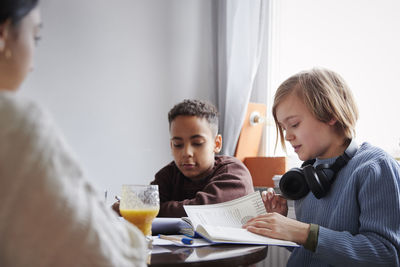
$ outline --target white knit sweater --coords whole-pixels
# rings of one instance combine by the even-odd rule
[[[146,254],[144,237],[137,228],[118,220],[115,214],[104,203],[97,191],[84,177],[81,170],[61,136],[46,113],[32,102],[21,98],[10,92],[0,91],[0,266],[146,266]]]

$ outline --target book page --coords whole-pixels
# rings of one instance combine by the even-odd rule
[[[194,227],[196,229],[199,224],[203,225],[226,226],[239,228],[250,219],[261,214],[267,214],[259,192],[255,192],[248,195],[234,200],[222,203],[207,205],[185,205],[184,208]]]

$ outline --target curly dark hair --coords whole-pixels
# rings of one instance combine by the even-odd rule
[[[39,0],[1,0],[0,3],[0,23],[2,23],[10,19],[12,24],[15,25],[33,9],[37,6]]]
[[[218,134],[219,113],[217,109],[214,105],[210,103],[205,101],[197,100],[186,99],[181,102],[177,104],[169,111],[168,116],[169,126],[171,126],[172,121],[178,116],[195,116],[201,118],[205,118],[209,124],[214,134]]]

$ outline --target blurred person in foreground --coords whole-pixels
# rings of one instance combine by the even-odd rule
[[[40,39],[41,18],[37,0],[0,0],[0,241],[0,266],[146,266],[146,245],[144,237],[138,229],[128,223],[119,221],[114,212],[107,206],[94,187],[86,180],[78,163],[47,113],[32,101],[17,96],[17,91],[21,84],[32,69],[35,44]]]

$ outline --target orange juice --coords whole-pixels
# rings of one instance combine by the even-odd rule
[[[120,212],[123,217],[128,221],[135,225],[137,227],[142,231],[144,235],[151,235],[151,228],[153,219],[158,215],[159,209],[157,208],[155,209],[121,209]]]

